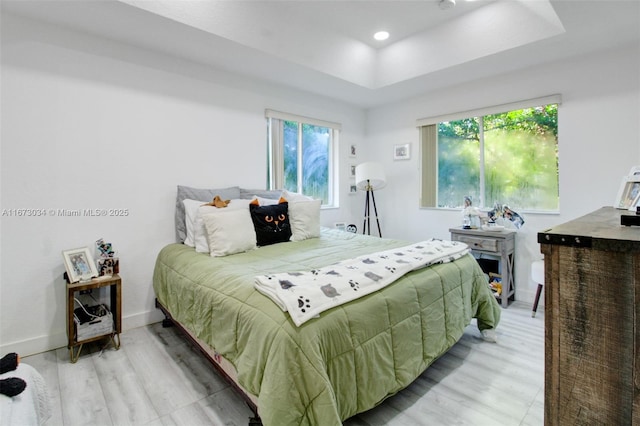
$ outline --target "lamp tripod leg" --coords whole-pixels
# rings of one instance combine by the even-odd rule
[[[368,229],[367,234],[370,235],[371,233],[371,227],[370,220],[371,214],[370,201],[369,190],[367,193],[367,227]]]
[[[363,225],[363,236],[366,232],[367,226],[367,221],[369,213],[369,194],[367,190],[365,202],[365,207]]]
[[[380,222],[379,222],[376,204],[375,199],[374,192],[375,191],[371,190],[371,196],[373,203],[374,211],[377,224],[377,227],[379,232],[379,236],[382,237],[381,232]]]
[[[362,231],[364,235],[366,232],[366,223],[368,206],[367,203],[368,200],[365,197],[365,208],[364,213],[363,226]]]

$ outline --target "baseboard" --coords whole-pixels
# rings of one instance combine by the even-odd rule
[[[516,288],[516,300],[527,303],[531,302],[530,303],[532,304],[535,296],[535,293],[524,289],[520,289]]]
[[[122,323],[123,331],[144,326],[158,322],[162,321],[164,318],[164,316],[160,310],[155,308],[152,310],[143,312],[125,317],[122,318]]]
[[[67,343],[67,337],[66,332],[62,332],[14,342],[0,344],[0,353],[4,354],[13,352],[17,353],[22,357],[37,354],[62,347],[66,347]]]
[[[19,354],[23,357],[40,353],[60,348],[66,347],[68,342],[67,339],[66,330],[58,333],[7,343],[3,343],[0,347],[0,354],[4,354],[14,352]],[[127,316],[122,318],[122,326],[123,332],[127,330],[152,324],[161,321],[164,317],[161,311],[157,309]]]
[[[516,300],[525,303],[531,304],[532,309],[535,297],[535,290],[524,289],[520,289],[516,288]],[[542,293],[540,297],[539,304],[539,309],[544,306],[544,293]]]

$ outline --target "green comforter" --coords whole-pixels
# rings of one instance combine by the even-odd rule
[[[479,330],[495,328],[499,321],[500,310],[475,259],[468,255],[456,261],[411,272],[386,288],[328,311],[298,327],[276,304],[254,288],[254,277],[260,274],[312,269],[352,257],[405,245],[405,241],[382,239],[333,230],[323,229],[321,237],[263,247],[250,252],[215,259],[181,244],[172,244],[162,249],[157,258],[153,282],[157,298],[180,323],[234,364],[238,373],[238,381],[247,390],[258,397],[259,412],[264,425],[340,425],[341,421],[370,408],[407,386],[435,360],[458,341],[472,317],[476,317]]]

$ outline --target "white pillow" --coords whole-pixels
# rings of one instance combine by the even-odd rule
[[[284,189],[281,196],[287,200],[288,202],[307,201],[312,201],[313,199],[312,197],[306,196],[300,193],[290,192]]]
[[[215,257],[225,256],[243,252],[257,248],[256,235],[250,213],[249,209],[242,209],[230,210],[222,209],[222,211],[215,213],[204,214],[202,217],[207,233],[208,244],[210,249],[210,256]]]
[[[195,222],[199,207],[207,202],[189,199],[185,199],[182,201],[185,209],[185,214],[186,236],[184,242],[184,244],[191,247],[195,247]]]
[[[265,198],[254,195],[251,201],[258,200],[260,206],[274,205],[279,204],[279,199],[277,199]]]
[[[208,214],[215,214],[232,210],[242,210],[244,209],[249,210],[248,205],[251,200],[241,199],[233,199],[225,208],[219,208],[212,206],[202,206],[198,207],[197,214],[194,223],[194,240],[196,252],[205,253],[209,253],[210,251],[208,240],[208,234],[203,221],[202,216]]]
[[[319,200],[290,202],[288,206],[289,219],[292,233],[290,241],[300,241],[311,238],[315,238],[320,236],[320,208],[322,200],[318,199]]]

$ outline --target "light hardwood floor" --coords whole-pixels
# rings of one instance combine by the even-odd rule
[[[247,425],[251,411],[199,353],[173,328],[162,328],[161,323],[125,331],[121,336],[122,346],[117,351],[109,346],[103,350],[96,346],[85,348],[76,364],[70,364],[68,350],[64,348],[26,357],[22,360],[39,370],[49,386],[52,404],[52,417],[45,423],[49,426],[102,425]],[[544,312],[531,319],[531,305],[515,301],[509,308],[502,310],[502,320],[497,330],[498,344],[482,341],[474,321],[466,330],[461,340],[406,389],[388,399],[374,409],[356,416],[345,422],[347,426],[374,425],[472,425],[476,426],[517,425],[543,425],[544,345]]]

